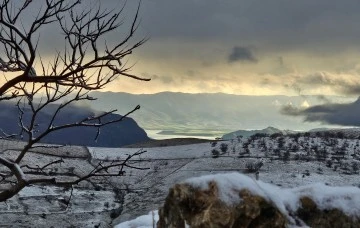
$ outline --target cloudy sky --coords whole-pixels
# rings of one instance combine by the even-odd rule
[[[142,0],[140,11],[141,22],[133,42],[143,38],[149,38],[148,42],[136,49],[127,61],[130,65],[134,64],[133,73],[139,76],[151,78],[150,82],[137,81],[126,78],[120,78],[104,89],[106,90],[141,94],[168,91],[198,93],[202,92],[213,93],[219,92],[246,95],[302,95],[306,104],[306,95],[322,95],[325,105],[308,108],[285,106],[282,111],[283,115],[302,116],[307,120],[351,126],[360,126],[357,118],[360,108],[360,102],[355,99],[360,96],[360,25],[360,0],[303,0],[299,1],[275,0]],[[55,26],[47,26],[41,32],[39,48],[46,60],[54,56],[54,49],[61,50],[65,38]],[[139,0],[128,0],[123,12],[124,25],[118,30],[103,39],[109,44],[119,41],[129,30],[129,24],[134,17]],[[123,1],[115,0],[86,0],[83,4],[95,8],[100,3],[103,9],[116,10],[123,6]],[[329,104],[326,95],[337,95],[354,98],[353,102],[348,104]],[[42,1],[34,1],[32,10],[26,11],[22,26],[26,28],[28,21],[35,17]],[[355,114],[348,117],[348,113]],[[344,118],[348,122],[341,122]]]
[[[253,0],[142,0],[140,12],[141,23],[135,39],[150,37],[149,41],[135,51],[128,60],[130,64],[135,64],[132,72],[138,75],[151,78],[152,82],[142,82],[121,78],[105,89],[134,93],[152,93],[164,91],[225,93],[255,95],[307,95],[311,94],[356,96],[360,95],[360,27],[358,23],[360,19],[360,2],[356,0],[315,0],[290,1],[286,0],[271,0],[265,1]],[[52,26],[48,26],[41,34],[41,43],[43,50],[46,50],[49,58],[54,52],[54,48],[64,43],[64,39]],[[105,38],[108,43],[118,40],[128,32],[127,26],[134,16],[138,0],[127,1],[123,16],[125,23],[121,29]],[[82,3],[93,5],[100,3],[104,9],[120,9],[124,1],[114,0],[94,1],[87,0]],[[36,1],[33,13],[29,10],[28,17],[33,17],[40,6],[36,6],[42,1]]]
[[[138,35],[150,36],[150,40],[135,52],[129,61],[136,62],[134,72],[140,75],[153,78],[151,82],[141,83],[121,79],[111,86],[112,90],[140,93],[153,93],[167,90],[186,92],[221,92],[239,94],[265,95],[276,94],[294,95],[315,94],[333,94],[351,96],[360,95],[360,27],[358,23],[360,19],[360,2],[356,0],[339,1],[335,0],[305,0],[299,1],[277,0],[266,1],[252,0],[184,0],[180,1],[158,0],[143,0],[141,8],[141,24]],[[131,4],[137,1],[131,1],[128,12],[131,17]]]

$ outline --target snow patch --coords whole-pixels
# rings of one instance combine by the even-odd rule
[[[317,183],[299,187],[291,188],[281,188],[277,186],[259,181],[257,181],[245,175],[238,173],[229,173],[225,174],[209,175],[206,176],[191,178],[184,182],[196,187],[203,189],[208,189],[208,184],[212,181],[216,182],[219,190],[219,198],[224,202],[230,205],[238,204],[241,200],[237,190],[246,189],[250,191],[255,195],[258,195],[274,203],[282,213],[289,216],[288,210],[295,211],[300,207],[300,198],[305,196],[309,197],[317,204],[320,209],[338,209],[350,216],[355,216],[360,214],[360,189],[352,186],[336,187],[328,186],[322,183]]]
[[[18,195],[21,197],[34,197],[47,195],[51,195],[55,196],[60,195],[54,191],[58,188],[46,186],[28,186],[30,187],[26,187],[21,191],[20,191]]]
[[[351,216],[355,216],[360,214],[360,189],[357,187],[348,186],[344,187],[340,187],[328,186],[322,183],[316,183],[307,186],[303,186],[292,189],[292,190],[296,196],[297,194],[299,198],[303,196],[308,196],[317,204],[320,209],[339,209],[343,211],[346,215]]]
[[[245,189],[249,190],[252,194],[260,196],[272,203],[288,218],[290,223],[295,224],[294,218],[290,215],[297,211],[301,205],[300,198],[306,196],[312,199],[320,209],[339,209],[349,216],[358,216],[360,213],[360,188],[348,186],[340,187],[336,187],[328,186],[322,183],[316,183],[299,187],[291,188],[281,188],[275,185],[255,180],[248,176],[238,173],[227,173],[223,174],[207,175],[188,179],[182,182],[203,190],[209,189],[209,182],[216,182],[218,188],[219,198],[228,205],[232,205],[240,203],[241,199],[239,195],[239,190]],[[151,228],[158,220],[158,211],[153,211],[147,215],[141,216],[133,220],[122,223],[116,226],[118,228],[129,228],[134,227]],[[297,227],[294,224],[289,227]]]
[[[243,189],[245,188],[257,195],[264,196],[265,198],[265,194],[260,187],[259,189],[258,183],[254,180],[247,176],[242,175],[238,173],[230,173],[226,174],[209,175],[191,178],[183,182],[189,184],[192,186],[204,190],[208,189],[210,182],[214,181],[217,185],[219,194],[219,198],[224,202],[229,205],[233,205],[238,204],[241,200],[238,195],[238,191],[232,191],[235,190]]]
[[[157,210],[149,212],[147,215],[143,215],[133,220],[124,222],[117,225],[113,228],[151,228],[156,227],[156,224],[159,219],[158,212]]]

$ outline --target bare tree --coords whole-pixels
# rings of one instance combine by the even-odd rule
[[[82,126],[89,127],[94,127],[98,129],[96,139],[102,126],[121,121],[128,115],[139,108],[138,106],[120,118],[110,120],[106,117],[118,110],[113,110],[84,118],[72,123],[58,125],[57,120],[61,112],[75,103],[81,101],[91,101],[95,99],[89,95],[89,91],[102,89],[120,76],[146,81],[150,79],[138,77],[130,73],[132,67],[123,63],[126,57],[147,40],[143,39],[133,42],[134,36],[139,24],[139,5],[130,26],[125,26],[121,17],[124,7],[117,11],[102,10],[100,6],[95,9],[84,10],[84,4],[79,0],[42,0],[41,9],[37,8],[35,17],[26,17],[30,11],[36,9],[35,1],[27,0],[20,1],[10,0],[3,0],[0,4],[0,70],[4,75],[3,83],[0,87],[0,100],[14,100],[18,110],[20,132],[16,134],[10,134],[2,133],[2,138],[9,138],[19,136],[25,139],[26,143],[19,153],[13,158],[0,154],[0,183],[8,183],[8,188],[0,191],[0,203],[14,196],[26,186],[38,184],[54,185],[68,187],[88,179],[99,176],[104,177],[124,175],[123,167],[140,168],[128,163],[132,157],[144,153],[141,150],[121,161],[113,161],[104,165],[100,161],[90,173],[70,180],[61,180],[56,176],[44,171],[49,167],[62,163],[62,159],[54,160],[42,166],[33,167],[23,162],[24,156],[32,149],[46,146],[39,144],[43,138],[52,133],[63,129]],[[49,61],[42,57],[40,49],[42,44],[40,35],[47,36],[40,31],[45,27],[53,26],[61,31],[58,35],[63,37],[65,44],[61,51],[54,51],[53,59]],[[123,37],[114,44],[108,44],[105,40],[106,35],[122,27],[126,30]],[[38,118],[41,112],[49,107],[56,107],[51,109],[51,117],[46,124],[42,123],[43,128],[39,127]],[[24,170],[31,170],[33,175],[29,176]]]

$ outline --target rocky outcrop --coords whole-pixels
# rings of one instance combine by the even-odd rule
[[[323,210],[319,209],[315,202],[309,197],[303,197],[300,199],[301,207],[297,211],[297,216],[302,219],[302,221],[310,227],[324,228],[333,227],[345,228],[360,227],[360,221],[359,217],[348,216],[342,211],[338,209],[327,209]]]
[[[202,228],[206,227],[213,228],[221,227],[234,228],[260,227],[285,228],[289,225],[317,227],[323,228],[328,227],[360,227],[360,220],[355,216],[336,208],[336,203],[331,204],[332,197],[322,198],[326,201],[329,208],[324,208],[324,205],[317,205],[313,199],[314,195],[310,196],[302,195],[305,193],[297,189],[285,189],[277,192],[275,187],[261,182],[257,182],[237,173],[238,181],[244,181],[245,183],[242,188],[240,182],[233,185],[225,183],[226,187],[224,187],[224,179],[225,175],[214,176],[212,181],[210,177],[205,180],[206,186],[204,185],[204,180],[198,179],[203,183],[199,184],[193,181],[177,184],[171,188],[162,208],[159,209],[159,220],[157,224],[157,228],[178,228],[185,227],[186,224],[193,228]],[[231,178],[231,182],[237,179]],[[338,197],[342,197],[340,192]],[[345,194],[350,198],[349,194]]]
[[[185,222],[192,227],[196,228],[207,227],[272,227],[276,228],[285,227],[286,221],[285,216],[281,214],[279,210],[263,198],[259,196],[252,195],[248,190],[243,190],[239,191],[239,195],[243,200],[240,204],[231,206],[227,205],[219,199],[217,186],[215,182],[210,182],[208,190],[201,190],[194,188],[188,184],[178,184],[171,188],[168,196],[166,199],[164,207],[159,210],[160,219],[157,226],[159,228],[167,227],[176,228],[185,227]]]

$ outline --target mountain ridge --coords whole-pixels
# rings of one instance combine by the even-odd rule
[[[40,141],[42,143],[75,145],[101,147],[119,147],[144,141],[149,140],[149,138],[146,133],[132,118],[126,117],[121,121],[101,127],[99,136],[95,142],[95,137],[97,133],[97,128],[93,127],[74,127],[63,129],[50,133]],[[20,128],[18,125],[18,110],[14,103],[10,102],[0,102],[0,129],[7,134],[16,134],[20,132]],[[75,105],[71,105],[63,109],[59,114],[53,124],[57,126],[76,122],[89,116],[93,116],[99,113],[99,111],[94,110],[89,107],[84,107]],[[45,130],[49,123],[57,106],[56,104],[52,104],[38,113],[36,122],[35,123],[38,127],[39,132],[43,132]],[[111,113],[102,119],[105,121],[109,121],[115,119],[119,119],[123,116]],[[30,120],[26,113],[30,112],[27,107],[24,110],[25,113],[23,121],[26,126]],[[25,133],[23,137],[17,136],[16,139],[27,140],[27,136]]]
[[[262,129],[270,125],[280,129],[290,129],[307,130],[318,127],[322,127],[321,123],[313,123],[305,122],[302,117],[285,116],[280,113],[280,109],[285,105],[290,103],[300,108],[305,100],[312,105],[323,104],[324,100],[316,96],[287,96],[283,95],[263,96],[239,95],[220,93],[202,93],[196,94],[173,92],[164,92],[153,94],[136,94],[109,92],[91,92],[90,95],[99,99],[90,104],[94,109],[101,110],[107,110],[113,108],[121,110],[119,113],[130,110],[136,105],[140,105],[141,109],[134,113],[133,117],[138,123],[142,127],[147,130],[168,130],[185,132],[191,130],[199,130],[206,132],[209,130],[218,130],[225,133],[242,129]],[[334,102],[339,101],[350,100],[347,98],[334,96],[330,97]]]
[[[227,140],[233,139],[237,137],[238,136],[242,136],[246,138],[251,136],[255,134],[262,134],[271,135],[276,133],[280,133],[285,135],[288,134],[295,133],[295,131],[287,130],[282,130],[275,128],[271,126],[268,126],[267,128],[256,130],[240,130],[228,133],[223,135],[222,138],[222,139]]]

